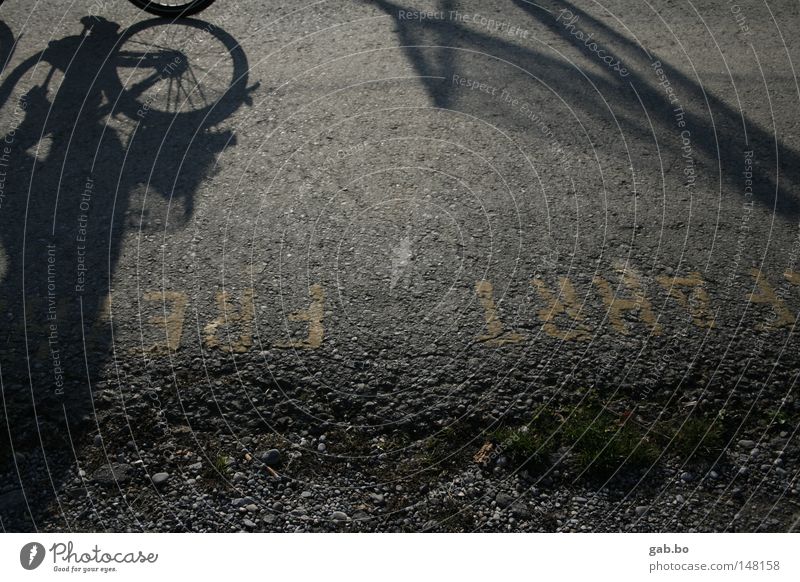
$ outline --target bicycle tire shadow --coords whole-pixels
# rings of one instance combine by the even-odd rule
[[[75,451],[89,442],[92,434],[103,434],[93,401],[100,389],[115,386],[104,372],[117,366],[109,302],[124,237],[135,224],[126,219],[135,191],[157,192],[174,213],[164,218],[179,227],[191,218],[195,194],[225,148],[236,145],[234,135],[217,127],[248,100],[246,87],[248,66],[244,50],[227,32],[198,20],[178,21],[169,25],[212,34],[221,42],[234,69],[233,81],[211,106],[170,112],[142,106],[143,94],[165,78],[164,62],[179,63],[175,47],[160,56],[125,48],[131,28],[137,33],[165,23],[158,19],[137,24],[120,34],[118,23],[87,16],[82,34],[59,39],[9,72],[0,91],[0,106],[9,109],[13,127],[0,146],[0,163],[4,170],[0,202],[0,248],[5,249],[5,276],[0,275],[0,389],[3,411],[0,427],[0,529],[7,531],[36,531],[45,519],[48,529],[70,530],[70,518],[61,511],[61,495],[87,495],[82,476],[77,470]],[[46,63],[52,67],[44,82],[25,91],[18,101],[11,98],[14,88]],[[125,66],[153,68],[138,84],[120,79],[115,65],[127,58]],[[106,464],[117,461],[115,452],[100,446]],[[118,127],[121,118],[131,131],[123,136]],[[108,486],[123,494],[113,475]],[[57,89],[48,86],[60,77]]]

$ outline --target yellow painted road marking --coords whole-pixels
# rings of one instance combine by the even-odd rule
[[[204,331],[205,344],[210,348],[216,348],[229,353],[244,353],[253,345],[254,299],[254,291],[251,287],[244,291],[238,311],[232,307],[229,293],[225,291],[217,293],[216,301],[220,316],[205,326]],[[231,326],[227,331],[228,342],[224,344],[220,337],[220,329],[224,326]],[[238,337],[234,340],[231,334],[236,332],[233,328],[235,323],[239,328]]]
[[[278,348],[315,349],[321,347],[324,337],[324,329],[323,325],[325,293],[322,286],[315,284],[310,287],[309,290],[311,301],[309,308],[293,313],[288,316],[288,320],[292,322],[308,322],[308,337],[300,341],[279,342],[273,345]]]
[[[772,306],[772,315],[769,319],[768,323],[759,325],[757,329],[767,331],[771,331],[783,327],[791,327],[794,323],[795,319],[787,307],[785,303],[776,293],[774,287],[768,282],[759,269],[751,268],[751,275],[755,278],[758,289],[758,293],[751,293],[749,299],[752,303],[761,304],[766,304]]]
[[[593,331],[588,324],[577,293],[570,279],[562,276],[552,287],[540,278],[534,278],[531,282],[543,304],[537,314],[547,335],[560,340],[585,341],[592,338]],[[227,292],[218,293],[215,298],[219,315],[202,329],[205,346],[228,352],[242,353],[252,349],[255,323],[254,288],[244,289],[240,302],[236,303]],[[622,296],[615,296],[612,284],[601,276],[594,276],[593,283],[600,293],[614,331],[626,335],[633,333],[626,319],[634,315],[656,335],[663,333],[663,326],[658,322],[651,303],[645,295],[642,277],[633,268],[617,265],[616,270],[620,277]],[[163,313],[147,318],[146,323],[163,330],[164,339],[144,348],[147,353],[158,355],[172,353],[180,349],[188,301],[187,294],[176,291],[153,291],[143,294],[143,302],[163,304]],[[699,272],[691,272],[686,277],[656,276],[657,282],[676,303],[687,310],[694,326],[711,329],[716,326],[707,286]],[[756,328],[762,331],[772,331],[793,326],[796,317],[786,301],[788,287],[784,284],[779,290],[772,286],[757,268],[750,271],[755,280],[755,290],[747,297],[754,305],[767,305],[771,308],[767,320]],[[322,346],[325,334],[324,324],[325,292],[320,284],[309,286],[310,305],[287,316],[288,321],[307,324],[307,336],[303,339],[274,343],[275,348],[317,349]],[[58,332],[57,321],[72,321],[64,315],[75,308],[74,299],[54,299],[46,303],[45,298],[31,297],[26,300],[27,322],[15,317],[20,334],[26,325],[29,334],[36,337]],[[490,346],[501,346],[527,341],[526,335],[505,328],[494,295],[493,284],[487,280],[476,281],[475,291],[485,316],[485,332],[475,340]],[[99,300],[95,309],[89,304],[86,323],[92,323],[85,337],[88,349],[105,347],[104,326],[113,324],[111,309],[112,296],[108,293]],[[800,273],[788,270],[783,276],[792,285],[800,287]],[[39,349],[38,357],[47,357],[48,342],[40,341],[34,349]],[[8,306],[0,305],[0,313]]]
[[[605,305],[608,311],[609,318],[615,330],[624,335],[629,335],[630,331],[625,324],[623,316],[626,311],[638,314],[641,320],[650,327],[654,335],[661,335],[663,327],[657,320],[651,304],[642,291],[641,278],[631,267],[619,264],[615,267],[621,278],[622,284],[630,290],[633,298],[621,298],[615,295],[609,282],[602,277],[596,275],[592,282],[598,287]]]
[[[483,280],[476,283],[476,292],[480,302],[484,310],[487,333],[478,337],[477,340],[491,346],[501,346],[507,344],[514,344],[524,341],[527,337],[515,332],[506,332],[502,323],[499,318],[497,308],[495,303],[492,284],[489,281]]]
[[[560,291],[558,295],[549,289],[542,279],[537,278],[532,281],[541,299],[548,304],[537,312],[539,317],[544,323],[542,328],[547,334],[558,339],[567,340],[585,341],[591,338],[591,332],[585,324],[581,323],[585,318],[581,313],[575,290],[570,280],[566,277],[560,277]],[[559,315],[565,315],[576,323],[569,330],[560,330],[554,322]]]
[[[188,299],[185,293],[174,291],[156,291],[145,293],[143,297],[144,301],[156,303],[160,302],[163,306],[163,314],[159,316],[153,316],[148,319],[148,323],[164,328],[165,340],[152,344],[146,351],[155,355],[167,354],[177,351],[180,345]]]
[[[699,272],[693,272],[687,277],[658,276],[657,281],[661,284],[671,297],[677,300],[680,305],[689,311],[695,325],[702,328],[715,328],[715,322],[710,306],[709,296],[705,288],[705,282]],[[692,289],[688,294],[679,288],[686,287]]]

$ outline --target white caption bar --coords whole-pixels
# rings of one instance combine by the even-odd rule
[[[800,537],[796,534],[607,534],[582,535],[476,534],[453,535],[419,534],[296,534],[76,534],[72,535],[4,534],[0,538],[0,580],[103,580],[128,581],[183,579],[217,580],[256,579],[383,581],[445,580],[549,580],[572,579],[627,581],[658,580],[800,580]]]

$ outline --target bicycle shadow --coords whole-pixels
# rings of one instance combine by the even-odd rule
[[[800,216],[800,203],[790,188],[800,180],[800,154],[753,121],[742,111],[735,109],[657,54],[648,54],[636,43],[567,1],[548,3],[548,9],[525,0],[513,0],[513,5],[523,10],[534,24],[544,27],[581,53],[574,65],[529,36],[524,40],[481,31],[474,21],[444,16],[455,7],[453,0],[441,0],[435,10],[443,16],[423,20],[399,16],[413,12],[413,8],[390,0],[372,0],[373,4],[392,17],[407,57],[420,75],[435,107],[459,109],[484,118],[488,107],[485,102],[473,103],[465,92],[451,82],[453,74],[468,75],[469,69],[456,67],[457,55],[464,60],[481,55],[509,77],[498,81],[501,85],[512,77],[527,79],[543,117],[558,126],[565,111],[557,106],[562,101],[585,115],[581,121],[598,135],[612,127],[635,145],[653,146],[653,130],[658,134],[660,151],[667,161],[666,170],[683,173],[681,128],[676,125],[675,105],[683,105],[685,109],[685,127],[690,130],[692,153],[724,186],[744,194],[743,172],[746,150],[756,150],[754,177],[753,201],[791,220]],[[629,74],[622,78],[591,52],[584,41],[574,34],[576,26],[603,46],[606,52],[620,57]],[[678,104],[671,102],[652,66],[657,60],[679,99]],[[512,118],[515,113],[494,102],[490,108]],[[526,27],[509,13],[509,23]],[[778,160],[781,179],[775,179],[775,168]],[[538,28],[530,27],[527,31],[536,37]],[[514,95],[523,99],[531,96]]]
[[[6,67],[13,54],[16,42],[12,31],[5,22],[0,21],[0,79],[5,72]]]
[[[0,530],[36,531],[43,517],[69,531],[70,519],[61,511],[60,496],[65,493],[86,495],[76,468],[76,450],[101,429],[93,407],[98,384],[105,381],[103,370],[117,364],[108,304],[126,233],[136,225],[128,217],[134,193],[143,189],[164,199],[168,208],[182,210],[168,219],[179,226],[192,217],[194,195],[224,149],[236,145],[233,135],[216,127],[248,100],[246,54],[227,32],[198,20],[178,21],[167,26],[188,28],[193,35],[211,34],[223,45],[233,69],[232,82],[211,106],[183,107],[173,112],[155,108],[155,87],[179,69],[185,72],[189,58],[163,39],[157,49],[129,48],[126,39],[137,38],[107,19],[83,18],[84,32],[49,43],[48,48],[20,64],[6,76],[0,98],[15,126],[0,142],[0,248],[5,250],[5,277],[0,271],[0,388],[3,410],[0,426]],[[40,74],[45,65],[52,67],[42,83],[27,90],[18,101],[10,98],[14,86]],[[132,26],[136,35],[165,23],[156,19]],[[120,78],[120,65],[140,76]],[[111,451],[102,450],[107,463],[115,461]],[[120,120],[131,130],[123,136]]]

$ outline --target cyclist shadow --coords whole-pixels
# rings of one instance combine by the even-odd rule
[[[191,219],[195,194],[225,148],[236,144],[232,134],[216,127],[248,100],[246,55],[236,41],[221,29],[194,19],[166,25],[191,29],[194,35],[211,34],[231,53],[223,55],[233,66],[232,80],[213,102],[189,107],[187,98],[157,92],[159,84],[174,87],[173,76],[187,71],[190,58],[161,38],[157,50],[125,47],[133,36],[105,18],[83,18],[84,33],[51,42],[47,49],[8,72],[0,89],[0,103],[13,128],[0,142],[0,376],[4,411],[0,434],[0,529],[16,531],[37,530],[46,514],[49,528],[69,529],[70,519],[60,508],[64,491],[86,496],[73,452],[100,428],[93,399],[107,380],[107,371],[115,364],[113,334],[109,317],[109,292],[122,276],[116,271],[125,238],[134,225],[128,216],[133,197],[143,190],[163,196],[167,208],[180,208],[179,219],[169,215],[170,225]],[[13,87],[45,69],[51,67],[43,81],[13,99]],[[161,19],[135,25],[136,34],[165,23]],[[111,451],[100,448],[104,463],[116,461]],[[175,111],[157,107],[175,98]],[[119,66],[131,71],[131,76],[120,79]]]
[[[15,40],[12,32],[5,22],[0,21],[0,75],[4,73],[7,65],[13,53],[15,45]]]

